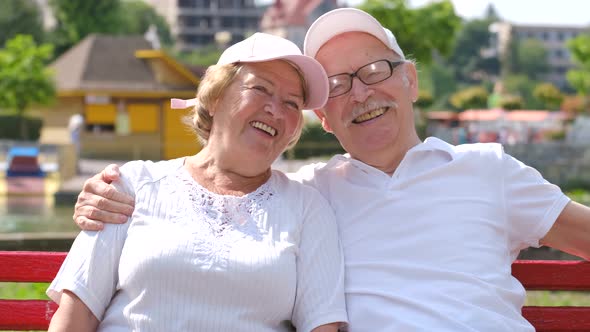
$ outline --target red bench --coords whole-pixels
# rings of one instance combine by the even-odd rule
[[[512,274],[519,279],[528,290],[590,290],[590,262],[572,261],[517,261],[512,267]],[[67,253],[37,252],[20,252],[0,251],[0,282],[47,282],[52,281]],[[47,329],[50,320],[57,307],[53,302],[45,300],[20,300],[0,299],[0,330],[40,330]],[[577,331],[590,331],[590,306],[588,307],[523,307],[523,314],[536,328],[538,332]]]

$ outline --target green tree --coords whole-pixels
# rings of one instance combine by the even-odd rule
[[[133,35],[144,34],[151,25],[155,26],[160,40],[165,47],[173,44],[170,28],[163,17],[157,14],[153,8],[141,0],[105,0],[97,1],[75,0],[50,0],[57,22],[57,26],[51,34],[51,39],[55,45],[57,55],[61,54],[91,33],[99,33],[115,35]]]
[[[584,102],[582,107],[586,110],[590,110],[590,35],[580,35],[568,42],[568,47],[573,59],[578,68],[567,71],[566,77],[571,86],[575,89]]]
[[[500,107],[503,109],[508,110],[512,110],[523,109],[524,107],[524,102],[522,97],[518,96],[511,95],[507,95],[502,97],[500,101]]]
[[[210,45],[188,52],[176,52],[172,51],[176,58],[180,59],[183,62],[187,63],[191,65],[198,66],[207,67],[216,63],[221,55],[222,50],[218,49],[215,45]]]
[[[27,34],[32,36],[36,42],[40,42],[43,40],[44,34],[41,17],[38,7],[33,0],[0,0],[0,48],[6,43],[6,41],[14,37],[18,34]]]
[[[436,105],[432,107],[444,108],[447,107],[448,99],[453,92],[457,90],[456,81],[452,69],[448,66],[435,62],[433,62],[429,67],[431,76],[432,86],[431,91]]]
[[[548,72],[549,67],[547,59],[547,52],[541,41],[530,39],[526,39],[519,45],[518,52],[518,64],[520,69],[520,73],[524,74],[534,80],[538,80],[545,74]]]
[[[488,4],[485,10],[484,18],[489,21],[492,22],[500,21],[501,19],[495,7],[492,3],[488,3]]]
[[[165,45],[170,46],[173,44],[173,40],[169,26],[165,19],[154,10],[154,8],[143,1],[139,0],[130,0],[121,2],[120,19],[120,32],[126,34],[144,34],[152,24],[157,28],[158,35],[161,41]]]
[[[415,104],[415,105],[418,109],[423,110],[429,107],[433,104],[433,98],[432,94],[428,91],[424,90],[419,90],[419,96]]]
[[[491,76],[497,76],[499,73],[499,62],[497,58],[493,56],[485,57],[483,55],[485,49],[489,48],[489,43],[490,37],[489,26],[493,21],[487,20],[475,20],[467,21],[462,27],[458,35],[454,48],[447,61],[454,70],[456,79],[462,82],[471,83],[489,80]]]
[[[401,48],[406,52],[406,56],[416,59],[420,63],[429,64],[432,60],[433,51],[446,56],[452,49],[455,35],[461,24],[460,18],[455,14],[453,6],[449,0],[434,2],[420,8],[410,9],[406,0],[368,0],[359,7],[371,14],[385,27],[390,29],[394,34]]]
[[[547,51],[541,42],[533,39],[526,39],[519,42],[514,41],[510,43],[508,54],[505,65],[507,69],[506,75],[517,75],[521,74],[526,76],[533,80],[538,80],[548,73],[549,67],[547,59]]]
[[[6,42],[6,47],[0,50],[0,107],[11,110],[19,117],[20,121],[21,138],[25,138],[27,129],[24,119],[25,111],[33,104],[46,104],[52,101],[55,96],[55,89],[51,72],[46,67],[46,63],[52,56],[52,46],[48,44],[38,46],[30,35],[17,35],[16,37]]]
[[[507,94],[521,97],[523,101],[523,108],[527,108],[531,109],[538,108],[542,106],[538,100],[533,96],[533,92],[535,87],[538,83],[532,80],[527,76],[523,74],[517,75],[512,75],[505,77],[503,81],[504,89]]]
[[[117,34],[121,29],[121,5],[120,0],[102,0],[98,1],[76,0],[50,0],[50,4],[57,21],[57,25],[52,34],[53,43],[55,44],[57,55],[61,54],[91,33],[96,33]]]
[[[560,106],[563,99],[563,95],[559,89],[554,85],[550,83],[541,83],[536,86],[533,91],[533,96],[544,105],[544,108],[552,110],[557,110]]]
[[[487,90],[485,88],[479,86],[471,87],[459,91],[450,96],[450,103],[457,109],[461,111],[468,109],[478,109],[485,108],[487,104],[488,94]]]

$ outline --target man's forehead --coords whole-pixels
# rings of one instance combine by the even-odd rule
[[[329,75],[332,70],[340,71],[345,70],[355,70],[359,67],[370,62],[381,59],[388,59],[393,61],[401,59],[396,53],[384,44],[377,38],[370,34],[362,32],[348,32],[338,35],[327,41],[318,51],[315,58],[320,62]]]
[[[368,33],[364,32],[355,31],[345,32],[346,33],[339,34],[333,37],[324,43],[318,50],[316,57],[321,53],[322,49],[329,47],[335,47],[333,46],[343,45],[347,44],[351,42],[364,41],[374,43],[377,45],[381,45],[384,49],[389,49],[385,44],[376,37]]]

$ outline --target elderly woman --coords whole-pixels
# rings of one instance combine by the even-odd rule
[[[302,55],[296,45],[279,37],[258,33],[224,51],[216,65],[209,68],[200,84],[196,100],[187,101],[173,100],[173,107],[194,104],[193,126],[204,147],[197,155],[157,163],[138,161],[130,162],[121,168],[122,180],[115,186],[135,197],[136,208],[129,222],[121,225],[109,225],[101,232],[81,232],[56,278],[48,289],[48,295],[60,305],[51,322],[50,331],[84,331],[88,330],[113,331],[290,331],[294,325],[298,331],[336,331],[338,326],[347,320],[343,292],[343,263],[334,216],[328,204],[314,189],[289,180],[281,173],[270,168],[273,161],[300,137],[302,125],[302,108],[321,108],[328,98],[328,82],[322,67],[313,59]]]

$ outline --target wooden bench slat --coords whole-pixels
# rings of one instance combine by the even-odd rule
[[[524,285],[527,290],[590,290],[590,262],[580,261],[517,261],[512,266],[512,274]],[[55,276],[67,254],[63,252],[12,252],[0,251],[0,282],[50,282]],[[0,330],[46,330],[53,314],[57,308],[56,304],[50,301],[42,300],[0,300]],[[590,307],[523,307],[523,316],[534,325],[538,332],[590,331]]]
[[[15,330],[19,331],[32,330],[47,330],[50,322],[51,318],[57,309],[57,305],[51,301],[43,300],[0,300],[0,330]]]
[[[586,261],[538,261],[525,260],[521,261],[516,261],[512,266],[512,274],[524,285],[527,290],[590,290],[590,262]]]
[[[52,281],[60,267],[67,254],[64,252],[37,252],[15,251],[13,252],[4,252],[0,253],[0,265],[2,268],[0,272],[0,282],[47,282]]]
[[[522,311],[524,317],[536,328],[537,332],[563,332],[586,331],[590,331],[590,307],[547,307],[525,306]]]

